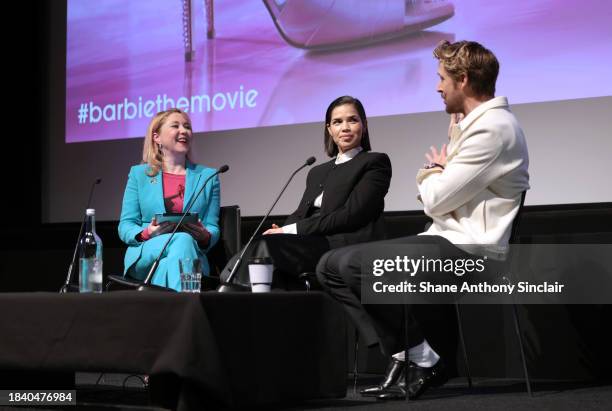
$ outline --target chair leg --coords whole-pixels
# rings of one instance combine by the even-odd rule
[[[408,305],[403,303],[404,335],[405,340],[404,359],[404,367],[405,389],[405,401],[410,401],[409,394],[408,385],[410,380],[409,371],[409,349],[410,349],[409,345],[408,320],[409,322],[408,313]]]
[[[464,362],[466,369],[466,375],[468,382],[468,387],[471,389],[473,386],[468,357],[466,348],[465,341],[462,324],[462,320],[460,312],[460,308],[458,303],[454,303],[457,320],[459,336],[461,345]]]
[[[527,367],[523,341],[522,336],[522,332],[518,316],[518,311],[515,304],[512,304],[512,309],[514,320],[515,331],[517,335],[519,343],[521,357],[522,363],[528,395],[533,398],[530,380],[528,371]]]
[[[355,329],[355,336],[354,351],[353,372],[353,378],[354,382],[353,387],[353,393],[355,397],[357,395],[357,391],[358,369],[358,362],[359,340],[359,333],[357,329]]]

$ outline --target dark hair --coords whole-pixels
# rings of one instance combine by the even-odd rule
[[[499,70],[499,62],[493,53],[477,42],[467,41],[462,41],[451,43],[445,40],[439,43],[433,53],[436,58],[440,61],[445,69],[455,81],[460,81],[462,76],[466,76],[470,87],[478,96],[494,96],[495,92],[495,85]]]
[[[339,151],[332,137],[329,133],[328,128],[330,124],[332,112],[336,107],[348,104],[352,104],[358,113],[363,126],[361,142],[361,146],[364,151],[370,151],[371,148],[365,110],[361,102],[356,98],[349,96],[342,96],[331,102],[326,112],[324,130],[324,147],[326,152],[329,157],[333,157],[337,155]]]

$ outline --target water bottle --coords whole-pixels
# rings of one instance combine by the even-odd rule
[[[102,292],[102,242],[95,229],[95,209],[86,209],[86,222],[85,229],[80,241],[79,268],[79,292],[94,292],[98,293]]]

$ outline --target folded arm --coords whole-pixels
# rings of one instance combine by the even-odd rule
[[[440,216],[454,211],[472,199],[507,171],[497,166],[496,161],[503,151],[503,144],[501,138],[491,130],[479,130],[463,142],[456,155],[452,156],[445,166],[444,170],[438,169],[425,170],[421,169],[417,175],[417,184],[426,214],[432,216]]]

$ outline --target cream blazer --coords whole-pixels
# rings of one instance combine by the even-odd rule
[[[433,223],[428,230],[420,235],[439,235],[468,252],[497,259],[504,259],[507,252],[512,223],[519,209],[522,192],[529,189],[528,152],[524,134],[516,118],[510,110],[506,97],[496,97],[478,106],[459,123],[449,142],[447,149],[447,164],[444,170],[420,169],[417,175],[417,184],[425,214],[433,219]]]

